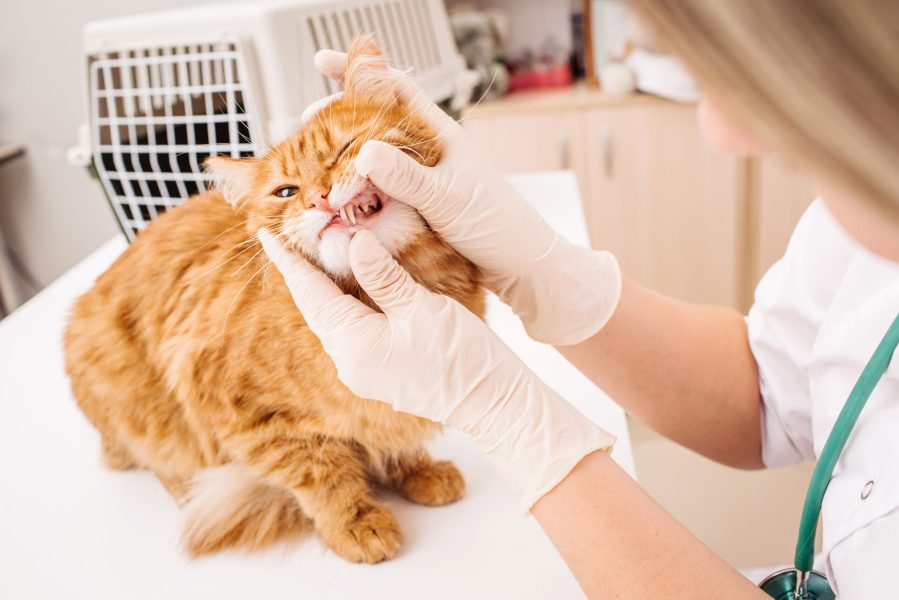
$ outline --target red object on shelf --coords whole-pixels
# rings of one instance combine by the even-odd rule
[[[563,87],[571,84],[573,78],[570,66],[566,64],[559,64],[550,66],[542,65],[525,69],[517,70],[511,74],[510,81],[510,91],[517,91],[531,89]]]

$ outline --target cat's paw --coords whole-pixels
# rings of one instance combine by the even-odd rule
[[[124,471],[138,468],[138,465],[129,452],[121,444],[112,441],[105,437],[102,442],[101,455],[106,467],[112,470]]]
[[[449,461],[434,461],[425,463],[406,476],[397,484],[397,490],[408,499],[419,504],[430,506],[440,506],[454,502],[464,497],[465,485],[464,478],[458,469]]]
[[[393,558],[397,553],[402,542],[402,534],[395,518],[387,508],[372,504],[360,505],[355,515],[347,521],[339,525],[335,525],[320,533],[332,550],[345,559],[353,562],[376,563]]]

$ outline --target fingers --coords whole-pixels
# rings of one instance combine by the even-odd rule
[[[424,291],[378,241],[374,234],[367,230],[362,230],[355,234],[350,244],[350,264],[357,281],[376,304],[388,315],[405,315],[413,308],[420,294]]]
[[[314,64],[319,71],[326,76],[332,79],[338,80],[342,78],[345,70],[347,55],[345,52],[341,52],[329,49],[324,49],[317,52],[314,57]]]
[[[307,106],[301,116],[301,124],[305,125],[322,110],[343,97],[344,93],[342,92],[338,92],[336,93],[316,101]]]
[[[311,328],[318,334],[323,330],[335,328],[348,320],[373,313],[370,309],[351,297],[346,295],[328,276],[299,256],[285,248],[267,229],[263,228],[256,232],[267,255],[282,274],[296,304]]]
[[[436,174],[432,169],[421,164],[397,148],[385,142],[375,140],[366,142],[361,149],[355,161],[356,170],[359,175],[368,179],[378,188],[388,195],[415,208],[427,219],[427,213],[433,198],[436,196]]]

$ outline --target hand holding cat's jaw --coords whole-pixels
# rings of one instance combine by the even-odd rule
[[[596,450],[610,448],[615,438],[595,425],[540,381],[500,339],[476,316],[454,300],[423,288],[398,264],[370,231],[359,231],[350,243],[349,260],[358,283],[384,312],[379,314],[354,298],[343,294],[324,274],[290,253],[285,253],[270,234],[261,230],[259,236],[269,256],[282,271],[298,307],[334,362],[340,380],[357,396],[387,402],[398,410],[458,428],[472,437],[510,476],[521,494],[521,507],[526,511],[544,494],[555,486],[584,456]],[[564,436],[546,436],[549,430],[564,431]]]
[[[334,326],[345,318],[378,314],[354,298],[345,294],[326,274],[286,247],[266,228],[262,228],[256,233],[265,252],[282,275],[298,307],[315,333],[320,336],[320,329]],[[374,234],[366,230],[358,230],[351,239],[349,252],[351,268],[359,284],[387,315],[391,310],[400,310],[421,291],[429,293],[412,279],[380,243]],[[333,321],[321,321],[322,308],[338,299],[346,314],[342,315],[327,311]]]
[[[266,253],[276,268],[280,271],[297,306],[300,310],[310,328],[318,335],[317,326],[320,314],[325,306],[336,298],[344,297],[344,293],[330,278],[317,268],[309,263],[301,256],[291,251],[285,246],[270,232],[265,228],[262,228],[256,233]],[[370,310],[354,299],[347,296],[365,310]]]

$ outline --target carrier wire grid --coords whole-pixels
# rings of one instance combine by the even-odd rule
[[[121,227],[130,241],[154,218],[208,187],[209,181],[201,166],[205,158],[212,155],[227,155],[235,158],[256,155],[259,150],[254,144],[246,108],[247,94],[242,83],[241,56],[231,44],[209,45],[192,48],[136,51],[99,58],[90,65],[90,83],[92,94],[92,138],[98,142],[93,148],[93,163]]]
[[[201,166],[207,156],[225,155],[235,158],[258,155],[299,128],[301,111],[312,101],[338,91],[341,85],[315,71],[311,57],[321,48],[346,49],[357,32],[371,32],[397,66],[409,66],[430,98],[458,111],[469,99],[476,81],[455,48],[442,0],[362,0],[335,2],[316,0],[270,0],[266,2],[211,5],[93,23],[85,29],[88,123],[81,131],[82,144],[69,152],[70,161],[91,168],[101,183],[118,222],[129,242],[157,216],[209,187],[210,179]]]

